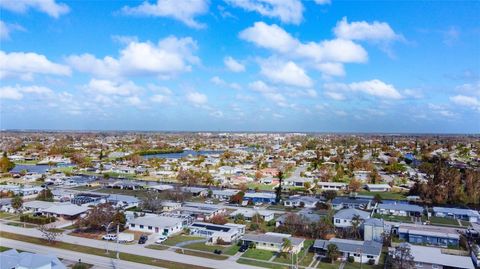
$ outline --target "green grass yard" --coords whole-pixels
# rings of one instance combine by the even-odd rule
[[[201,237],[185,235],[176,235],[168,238],[167,240],[163,242],[164,245],[173,246],[174,246],[179,243],[188,241],[195,240],[204,239]]]
[[[387,221],[397,222],[412,223],[411,218],[407,216],[399,216],[391,215],[377,214],[373,214],[374,219],[375,218],[378,218],[383,219]]]
[[[215,254],[213,253],[208,253],[191,250],[186,250],[178,249],[174,251],[177,253],[188,255],[200,257],[217,260],[224,260],[228,259],[228,256]]]
[[[240,257],[237,261],[237,263],[254,266],[267,268],[276,269],[287,269],[290,267],[287,265],[281,265],[265,262],[257,261],[241,258]]]
[[[247,250],[241,257],[255,259],[267,261],[271,258],[273,257],[274,253],[273,251],[257,249],[253,249],[251,248]]]

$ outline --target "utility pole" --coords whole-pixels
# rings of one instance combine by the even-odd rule
[[[116,239],[117,255],[117,260],[119,260],[119,224],[117,224],[117,228]]]

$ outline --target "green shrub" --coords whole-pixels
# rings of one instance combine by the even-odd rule
[[[353,263],[354,261],[354,257],[353,256],[349,256],[347,259],[347,260],[349,263]]]

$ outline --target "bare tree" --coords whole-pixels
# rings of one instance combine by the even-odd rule
[[[395,248],[392,259],[392,268],[397,269],[408,269],[415,268],[414,262],[414,258],[411,253],[410,250],[410,246],[407,244],[402,244]]]
[[[46,240],[47,240],[49,244],[51,244],[55,243],[56,239],[63,233],[55,229],[54,228],[53,226],[41,225],[36,228],[42,233],[42,237]]]

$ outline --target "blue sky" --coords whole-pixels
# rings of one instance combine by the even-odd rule
[[[0,128],[5,129],[143,130],[279,131],[479,133],[480,127],[480,1],[418,1],[238,0],[78,1],[44,0],[5,0],[0,2]]]

